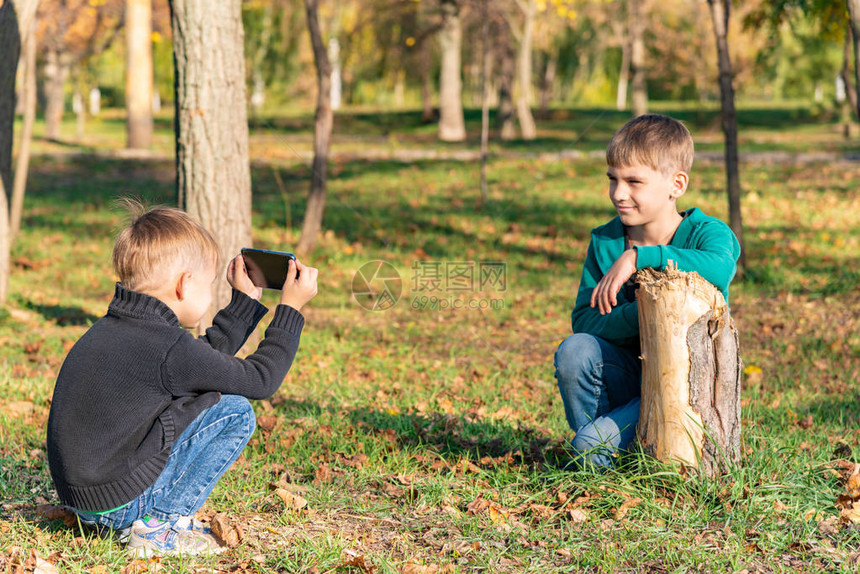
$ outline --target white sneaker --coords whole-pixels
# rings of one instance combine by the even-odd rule
[[[173,521],[163,521],[149,516],[141,520],[136,520],[132,525],[127,548],[130,556],[136,558],[146,558],[156,555],[173,555],[178,554],[191,555],[214,554],[224,550],[211,533],[203,524],[190,517],[182,517]]]

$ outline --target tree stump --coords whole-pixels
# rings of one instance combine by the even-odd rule
[[[728,465],[740,459],[740,396],[742,365],[738,347],[738,335],[721,292],[696,273],[679,271],[671,262],[664,272],[647,268],[636,274],[639,285],[638,306],[643,367],[642,396],[637,434],[645,452],[664,462],[679,462],[686,466],[699,467],[709,477],[728,470]]]

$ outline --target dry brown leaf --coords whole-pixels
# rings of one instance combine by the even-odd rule
[[[261,415],[256,418],[258,428],[259,427],[262,431],[271,432],[275,427],[279,421],[279,417],[276,415]]]
[[[635,497],[631,498],[627,498],[622,504],[615,512],[615,520],[620,521],[624,519],[628,513],[630,509],[635,507],[642,502],[642,498]]]
[[[121,570],[121,574],[131,574],[156,573],[162,571],[163,568],[160,556],[156,556],[147,560],[141,559],[134,560],[130,562]]]
[[[225,514],[219,513],[214,516],[211,520],[210,526],[213,534],[219,539],[228,547],[232,548],[238,546],[244,540],[244,532],[240,525],[231,523]]]
[[[37,556],[36,559],[36,566],[34,570],[33,569],[33,574],[58,574],[59,571],[55,565]]]
[[[455,565],[449,564],[442,566],[433,564],[429,565],[423,565],[409,560],[401,569],[401,574],[449,574],[457,571]]]
[[[308,505],[308,503],[306,499],[298,495],[294,494],[283,488],[277,488],[275,493],[283,502],[286,509],[289,510],[300,510]]]
[[[479,514],[491,506],[491,502],[485,499],[480,495],[466,506],[467,510],[467,514],[471,515],[475,515]]]
[[[588,517],[585,511],[580,508],[575,507],[569,510],[568,512],[571,522],[578,523],[583,523],[587,521]]]
[[[789,507],[783,503],[778,499],[774,501],[773,506],[774,510],[778,512],[784,512],[790,509],[789,508]]]
[[[49,520],[53,520],[64,519],[71,515],[73,517],[76,515],[62,506],[57,506],[50,504],[41,504],[36,507],[36,514]]]
[[[509,512],[495,505],[490,504],[489,509],[489,513],[490,519],[493,524],[505,524],[508,520]]]
[[[366,574],[372,574],[376,569],[376,567],[369,563],[366,559],[364,555],[349,549],[345,549],[341,555],[341,560],[344,565],[350,567],[357,568]]]

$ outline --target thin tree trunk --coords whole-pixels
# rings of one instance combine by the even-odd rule
[[[487,12],[487,0],[483,0],[482,42],[481,46],[482,54],[481,79],[481,100],[482,112],[481,135],[481,204],[486,205],[488,198],[486,170],[487,171],[489,128],[489,82],[491,62],[491,53],[489,47],[489,20]]]
[[[151,0],[126,0],[126,97],[127,119],[127,148],[132,149],[146,149],[151,146],[153,128],[152,105],[153,83],[152,30],[152,13]]]
[[[244,247],[251,246],[251,182],[248,149],[248,131],[243,34],[241,14],[241,0],[224,0],[206,4],[191,0],[170,0],[174,43],[177,192],[179,205],[211,231],[220,246],[222,267]],[[215,312],[229,302],[231,290],[226,281],[216,281],[215,297],[206,324]]]
[[[47,101],[45,112],[46,132],[46,138],[50,140],[59,140],[61,133],[61,124],[64,113],[64,86],[70,69],[63,54],[52,48],[48,50],[46,57],[45,74],[45,89]]]
[[[517,62],[517,73],[519,89],[517,99],[517,115],[523,140],[533,140],[536,136],[536,126],[530,108],[532,65],[532,49],[534,30],[534,21],[537,8],[535,0],[522,0],[518,2],[523,13],[524,21]]]
[[[0,59],[0,93],[9,96],[0,98],[0,305],[5,305],[7,299],[10,268],[10,257],[11,247],[9,223],[9,205],[6,191],[12,188],[12,155],[15,109],[15,81],[21,46],[21,39],[18,24],[17,8],[15,3],[6,1],[0,7],[0,54],[4,54]]]
[[[745,267],[745,256],[741,210],[741,188],[739,171],[738,130],[733,83],[733,75],[728,42],[729,16],[730,5],[728,0],[708,0],[710,5],[718,53],[719,75],[721,98],[722,125],[725,137],[725,157],[730,226],[741,245],[738,274],[740,277]]]
[[[614,32],[620,44],[621,50],[621,61],[617,86],[616,99],[616,109],[619,111],[626,109],[630,71],[630,62],[631,44],[629,36],[629,25],[625,26],[623,19],[613,19],[612,24]]]
[[[632,111],[634,117],[647,113],[648,109],[648,100],[645,70],[645,60],[643,8],[644,0],[629,0],[629,31],[631,44],[630,65],[632,96]]]
[[[19,231],[23,212],[23,204],[28,176],[32,137],[36,114],[37,96],[37,75],[36,70],[37,60],[35,19],[33,19],[27,31],[23,46],[24,56],[23,60],[25,67],[22,95],[24,106],[22,128],[19,151],[17,156],[11,197],[9,233],[9,243],[13,245]]]
[[[432,123],[437,120],[433,105],[432,96],[431,54],[429,44],[429,40],[425,39],[421,44],[421,54],[420,59],[422,83],[422,108],[421,121],[425,124]]]
[[[549,107],[553,96],[557,71],[558,56],[557,52],[553,52],[547,59],[546,68],[544,72],[541,87],[540,100],[539,117],[545,119],[549,117]]]
[[[317,72],[318,94],[314,138],[314,155],[311,184],[301,236],[296,249],[299,254],[306,254],[314,250],[321,228],[326,196],[327,168],[331,134],[333,125],[333,111],[331,105],[331,81],[332,69],[322,37],[318,16],[318,0],[305,0],[307,19]]]
[[[851,111],[858,113],[858,119],[860,119],[860,112],[858,112],[858,99],[857,90],[852,80],[851,75],[852,40],[853,34],[850,25],[846,31],[843,53],[843,63],[840,74],[845,90],[845,95],[850,106]],[[850,112],[844,126],[844,133],[846,138],[850,137]]]
[[[450,142],[462,141],[466,139],[465,123],[462,102],[461,57],[462,35],[462,25],[457,0],[442,0],[441,7],[443,23],[440,33],[441,62],[440,79],[440,114],[438,136],[440,140]]]
[[[860,91],[860,0],[847,0],[852,37],[855,65],[855,85]],[[855,97],[854,106],[858,118],[860,118],[860,98]]]
[[[500,69],[498,79],[498,99],[497,124],[500,131],[500,137],[504,142],[515,138],[515,121],[513,99],[513,84],[515,72],[515,61],[510,39],[505,37],[500,46]]]

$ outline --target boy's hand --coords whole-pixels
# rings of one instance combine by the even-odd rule
[[[623,286],[637,270],[636,265],[636,251],[632,248],[623,252],[610,269],[601,279],[592,292],[590,307],[597,307],[602,315],[608,314],[617,303],[617,294]]]
[[[318,269],[303,265],[298,259],[289,261],[288,265],[287,278],[283,286],[280,303],[294,308],[299,310],[318,293],[317,283]]]
[[[261,287],[257,287],[252,281],[247,273],[242,255],[240,254],[230,261],[227,270],[227,280],[231,287],[246,294],[250,297],[259,301],[263,291]]]

